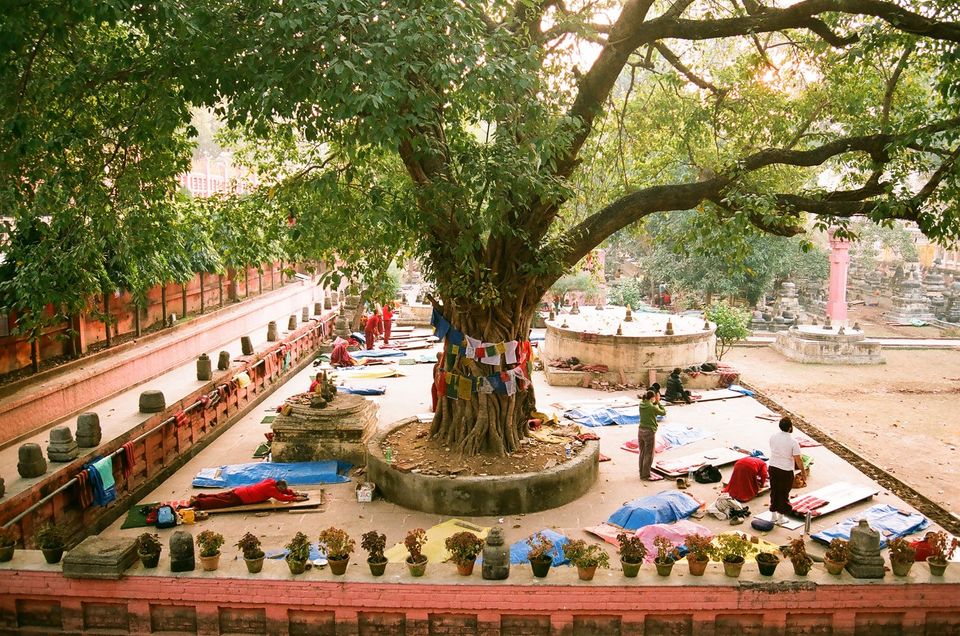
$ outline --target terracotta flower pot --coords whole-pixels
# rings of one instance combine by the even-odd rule
[[[471,576],[475,565],[475,561],[471,561],[463,563],[456,563],[456,567],[459,575],[464,576]]]
[[[694,576],[703,576],[706,568],[709,562],[709,559],[704,559],[700,560],[692,559],[689,554],[686,558],[690,574]]]
[[[585,581],[589,581],[593,579],[598,566],[594,565],[592,566],[577,566],[578,574],[579,579]]]
[[[809,572],[812,566],[811,562],[803,562],[799,563],[795,562],[792,562],[794,571],[796,575],[801,576],[806,576]]]
[[[724,560],[723,562],[724,572],[726,576],[734,578],[739,577],[744,564],[744,560],[741,557],[739,561],[732,561]]]
[[[59,563],[61,559],[63,554],[64,549],[62,546],[55,548],[43,548],[41,549],[45,559],[48,564],[54,564]]]
[[[665,562],[657,561],[655,563],[658,575],[666,577],[670,575],[674,564],[674,561],[671,559]]]
[[[428,560],[424,555],[419,562],[412,562],[408,556],[406,563],[411,576],[416,577],[420,577],[424,576]]]
[[[154,568],[158,566],[160,556],[160,552],[152,553],[146,553],[138,552],[138,555],[144,568]]]
[[[908,575],[914,563],[914,559],[904,560],[899,560],[891,559],[891,565],[894,575],[904,577]]]
[[[757,561],[759,572],[762,576],[772,576],[780,562],[775,556],[773,560],[761,560],[762,555],[758,555]]]
[[[201,565],[203,571],[213,571],[217,570],[219,565],[220,554],[219,552],[212,556],[201,556],[199,557]]]
[[[552,565],[552,558],[549,557],[544,559],[531,559],[530,563],[534,576],[538,578],[546,577]]]
[[[374,561],[369,558],[368,557],[367,561],[370,571],[373,576],[381,576],[384,574],[386,566],[388,561],[385,558],[381,561]]]
[[[936,576],[943,576],[948,564],[947,560],[942,560],[936,557],[927,557],[926,561],[929,567],[931,575]]]
[[[245,563],[249,573],[261,573],[264,561],[264,557],[263,556],[253,559],[244,558]]]
[[[301,574],[305,571],[306,567],[306,561],[299,561],[290,559],[286,559],[287,564],[290,570],[291,574],[298,575],[296,574]]]
[[[328,562],[332,575],[343,575],[345,572],[349,562],[349,556],[339,559],[335,559],[328,556]]]
[[[15,544],[12,544],[8,546],[0,546],[0,562],[6,562],[11,561],[15,551]]]
[[[842,572],[847,562],[841,561],[835,561],[824,558],[824,565],[829,574],[834,575],[840,575]]]
[[[621,564],[624,577],[633,578],[637,577],[642,564],[642,562],[632,563],[621,560]]]

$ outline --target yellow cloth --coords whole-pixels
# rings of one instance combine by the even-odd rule
[[[246,372],[242,372],[236,375],[232,378],[235,380],[240,388],[244,388],[250,384],[251,384],[251,380],[249,376]]]
[[[343,379],[366,378],[385,378],[405,375],[393,366],[372,366],[366,368],[340,369],[335,372],[335,376]]]
[[[547,429],[542,428],[540,429],[530,431],[530,436],[540,441],[551,444],[564,444],[568,443],[572,440],[569,438],[553,434]]]
[[[460,532],[471,532],[484,539],[489,531],[490,527],[481,527],[459,519],[451,519],[426,530],[427,540],[422,549],[423,554],[427,556],[430,563],[440,563],[449,559],[450,555],[445,546],[446,539]],[[408,551],[401,541],[383,552],[390,563],[404,563],[408,555]]]
[[[746,556],[745,562],[754,562],[756,559],[756,555],[760,552],[768,552],[780,556],[780,549],[778,545],[769,542],[758,538],[758,542],[752,544],[755,550]],[[716,537],[715,536],[712,542],[714,547],[719,547],[719,545]],[[723,534],[741,534],[734,531],[732,532],[720,533]]]

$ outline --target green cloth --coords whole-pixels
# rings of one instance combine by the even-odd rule
[[[643,400],[640,405],[639,409],[640,417],[639,426],[645,428],[656,431],[658,427],[656,416],[667,414],[663,406],[656,404],[651,400]]]
[[[101,478],[104,491],[106,491],[115,486],[115,482],[113,474],[112,457],[106,457],[94,463],[93,466],[98,472]]]

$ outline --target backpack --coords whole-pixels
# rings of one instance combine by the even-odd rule
[[[157,516],[156,527],[159,529],[169,528],[177,525],[177,516],[172,506],[168,505],[162,505],[157,510]]]
[[[719,469],[713,465],[707,464],[695,470],[694,477],[695,481],[699,483],[716,483],[721,481],[722,477]]]

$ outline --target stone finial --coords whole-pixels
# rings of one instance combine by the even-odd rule
[[[57,426],[50,430],[47,452],[48,460],[56,462],[68,462],[77,458],[78,454],[78,446],[73,437],[71,430],[65,426]]]
[[[705,320],[704,323],[703,328],[705,331],[709,331],[711,328],[710,322],[707,320]]]
[[[195,567],[194,540],[192,534],[183,530],[178,530],[172,533],[169,542],[169,551],[171,563],[171,572],[178,572],[193,571]]]
[[[231,354],[227,351],[220,351],[218,358],[218,370],[222,370],[221,371],[229,369],[231,362]]]
[[[824,322],[823,327],[823,329],[828,330],[832,329],[831,321],[829,315],[827,315]]]
[[[841,325],[838,330],[838,335],[845,335],[845,330],[844,326]]]
[[[322,305],[323,309],[327,310],[331,310],[333,306],[333,301],[330,293],[324,293],[324,299]],[[319,306],[319,302],[317,305]],[[319,313],[319,311],[315,313]]]
[[[859,322],[855,322],[852,328],[855,331],[861,331],[861,327],[859,324]]]
[[[565,319],[564,321],[561,325],[561,328],[568,328],[568,324]]]
[[[665,335],[674,335],[674,328],[672,322],[672,320],[668,318],[667,325],[666,323]]]
[[[309,307],[303,307],[302,310],[301,317],[301,321],[305,323],[309,321],[310,317]]]
[[[618,327],[616,333],[617,336],[621,336],[623,335],[622,324],[618,324]]]
[[[631,306],[628,304],[626,308],[624,322],[631,322],[633,321],[632,312]]]
[[[98,414],[94,412],[87,412],[79,415],[77,419],[76,440],[79,447],[86,448],[96,447],[101,442],[102,434]]]
[[[556,318],[555,311],[551,308],[549,312],[548,319],[550,321],[554,321]]]
[[[47,464],[39,445],[35,443],[25,443],[18,448],[18,471],[21,477],[26,478],[30,478],[42,476],[47,471]]]
[[[575,315],[580,313],[579,305],[577,301],[574,301],[570,313]]]
[[[508,578],[510,569],[509,549],[504,544],[502,529],[495,526],[489,532],[483,547],[482,578],[486,580],[502,580]]]
[[[198,381],[208,381],[212,379],[212,361],[206,353],[202,353],[197,360],[197,377]]]
[[[268,322],[267,339],[268,342],[275,342],[279,340],[279,334],[277,324],[275,321]]]
[[[324,304],[321,302],[315,302],[313,311],[314,315],[319,316],[321,315],[324,309]],[[330,309],[330,307],[326,307],[326,309]],[[324,298],[329,302],[329,299]]]
[[[166,407],[164,395],[162,391],[156,390],[148,390],[141,392],[139,398],[139,411],[142,413],[155,413],[164,411]]]
[[[298,323],[296,315],[292,315],[289,317],[287,331],[296,331]]]
[[[885,573],[884,561],[880,553],[880,536],[878,532],[870,527],[866,519],[860,519],[858,525],[851,529],[849,542],[850,558],[846,566],[847,571],[855,578],[876,579],[883,578]]]
[[[246,356],[254,354],[254,349],[251,338],[248,336],[241,336],[241,348],[242,354]]]
[[[598,302],[595,307],[595,311],[600,311],[604,310],[604,306],[602,302]]]

